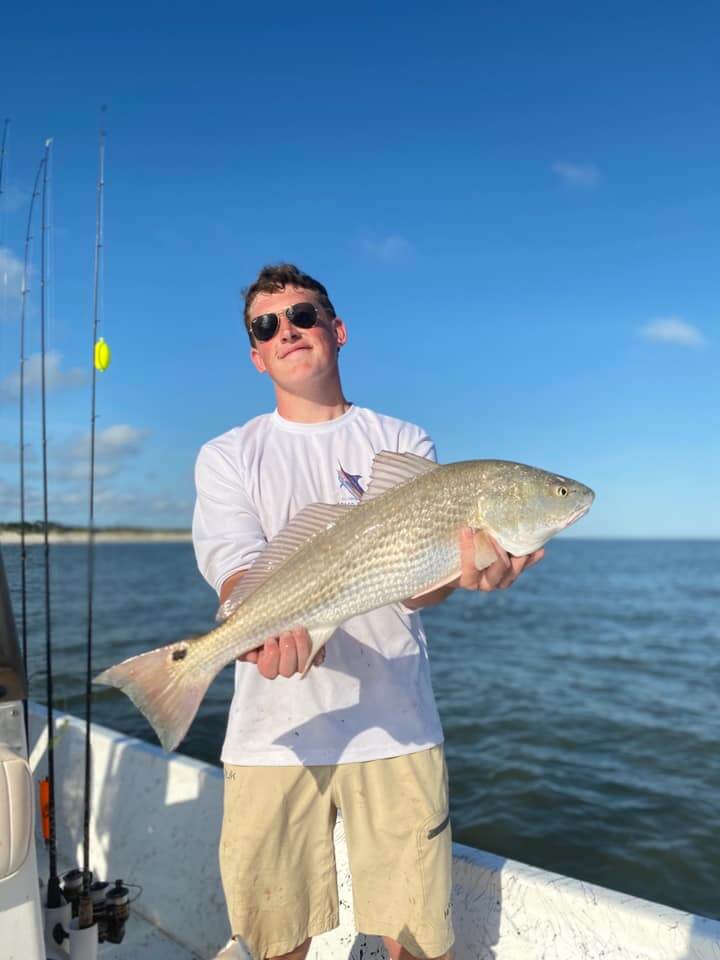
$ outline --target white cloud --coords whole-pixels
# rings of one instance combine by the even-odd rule
[[[12,518],[14,521],[14,513],[18,508],[18,499],[17,488],[7,483],[0,476],[0,509],[13,511]],[[6,522],[11,518],[3,518]]]
[[[9,184],[3,188],[2,199],[1,203],[6,213],[10,213],[20,208],[29,202],[29,195],[26,194],[13,184]]]
[[[96,458],[107,461],[115,461],[141,453],[143,442],[149,431],[132,427],[126,424],[118,424],[96,432],[95,446]],[[71,444],[66,453],[67,459],[80,459],[89,457],[90,443],[90,435],[86,434]]]
[[[50,350],[46,354],[45,369],[46,391],[58,390],[75,387],[86,382],[86,372],[79,368],[75,368],[68,370],[61,370],[62,355],[58,352]],[[38,353],[26,358],[24,375],[25,389],[29,391],[40,389],[42,380],[42,355]],[[15,371],[0,381],[0,402],[14,400],[19,398],[20,386],[20,371]]]
[[[192,515],[193,501],[189,499],[183,499],[161,492],[155,494],[103,488],[97,490],[95,494],[96,522],[101,526],[119,521],[151,526],[158,515],[176,515],[182,523],[189,524]],[[54,514],[61,508],[69,509],[77,508],[81,511],[77,522],[87,523],[81,512],[88,506],[88,491],[84,487],[76,491],[53,492],[51,507],[55,507]]]
[[[5,522],[18,520],[20,516],[20,490],[19,481],[14,480],[9,483],[0,478],[0,510],[6,511],[5,515],[0,515],[0,521]],[[39,513],[42,509],[42,499],[40,486],[26,480],[25,489],[25,519],[37,519]]]
[[[9,300],[19,302],[21,298],[23,269],[23,262],[8,247],[0,247],[0,297],[5,297]]]
[[[19,440],[16,444],[0,442],[0,464],[19,464],[20,459],[19,452]],[[30,444],[26,444],[25,455],[25,463],[34,463],[36,459],[35,451]]]
[[[54,479],[62,481],[72,481],[79,480],[85,483],[89,480],[89,459],[71,465],[52,469],[52,475]],[[100,463],[95,462],[95,475],[96,479],[107,478],[116,474],[120,468],[117,464]]]
[[[156,495],[125,493],[108,491],[104,494],[101,494],[98,501],[106,510],[119,509],[131,509],[137,516],[161,514],[177,514],[185,518],[188,523],[192,514],[193,500],[183,499],[160,493]]]
[[[153,492],[100,488],[95,492],[95,521],[98,526],[109,526],[119,524],[146,526],[165,525],[188,528],[191,520],[193,504],[192,498],[183,498],[164,490]],[[49,516],[51,521],[84,526],[87,524],[88,492],[86,483],[77,481],[70,489],[59,489],[53,485],[49,492]],[[19,497],[17,483],[8,483],[0,476],[0,520],[6,522],[19,520]],[[26,488],[25,516],[29,522],[41,519],[43,509],[40,486]]]
[[[120,473],[126,465],[128,461],[142,453],[143,443],[148,431],[136,428],[126,424],[110,426],[96,433],[95,446],[95,477],[97,481],[106,481]],[[61,447],[54,450],[56,465],[53,469],[53,476],[70,487],[77,486],[80,492],[77,496],[87,496],[86,490],[90,469],[90,435],[88,434],[71,439]],[[115,496],[107,488],[98,486],[96,493],[96,502],[100,505],[104,496]],[[70,498],[73,495],[68,488],[64,494]],[[72,501],[66,500],[63,505],[70,506]]]
[[[175,490],[157,482],[136,487],[136,480],[129,485],[122,478],[133,479],[129,468],[143,451],[150,431],[127,424],[113,424],[96,433],[96,454],[95,521],[100,526],[122,524],[154,526],[188,527],[192,513],[192,498],[179,496]],[[87,521],[89,460],[89,433],[59,439],[55,438],[49,441],[49,514],[51,519],[60,523],[85,525]],[[19,512],[19,498],[16,478],[11,465],[0,478],[0,519],[16,519]],[[42,512],[40,471],[36,464],[28,470],[26,490],[26,517],[30,520],[38,519]],[[12,443],[1,443],[0,458],[12,464],[17,461],[17,451]]]
[[[599,169],[594,164],[581,164],[559,161],[552,164],[552,169],[568,186],[580,188],[590,188],[595,186],[600,182],[601,176]]]
[[[98,454],[107,458],[132,455],[139,453],[142,446],[142,442],[148,434],[147,430],[135,428],[126,424],[122,424],[109,427],[98,432],[96,439],[96,449]]]
[[[391,234],[384,237],[366,237],[363,244],[366,252],[375,258],[387,263],[393,263],[405,259],[413,252],[413,248],[409,241],[397,234]]]
[[[640,335],[651,340],[677,344],[690,347],[701,347],[705,345],[706,341],[702,333],[695,327],[678,316],[670,316],[655,319],[640,329]]]

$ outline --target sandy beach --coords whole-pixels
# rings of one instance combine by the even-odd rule
[[[130,531],[126,532],[118,531],[101,531],[96,533],[94,539],[96,543],[118,543],[127,542],[140,543],[163,542],[191,542],[191,531]],[[88,541],[88,534],[84,531],[70,531],[66,532],[50,531],[48,538],[49,542],[55,544],[69,544],[86,545]],[[19,532],[0,531],[0,545],[20,545],[20,536]],[[30,533],[25,536],[26,545],[44,544],[44,537],[42,533]]]

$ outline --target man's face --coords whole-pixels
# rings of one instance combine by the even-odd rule
[[[347,341],[347,333],[343,321],[336,317],[332,318],[327,310],[322,307],[315,292],[289,286],[275,292],[262,292],[256,295],[250,306],[249,315],[250,319],[266,313],[276,313],[279,318],[279,327],[272,339],[265,342],[257,341],[251,352],[252,361],[258,371],[269,375],[279,386],[291,388],[303,382],[325,377],[337,369],[337,348]],[[308,330],[293,326],[283,311],[287,307],[300,302],[313,303],[319,313],[317,323]]]

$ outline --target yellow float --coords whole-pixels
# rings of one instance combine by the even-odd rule
[[[111,360],[111,351],[109,346],[101,336],[95,344],[94,355],[94,363],[95,367],[98,371],[103,372],[109,367]]]

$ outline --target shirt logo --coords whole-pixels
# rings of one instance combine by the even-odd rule
[[[361,474],[355,475],[348,473],[338,461],[338,466],[337,475],[341,491],[345,491],[353,499],[349,500],[345,499],[340,502],[353,502],[358,501],[362,498],[364,491],[360,483]]]

